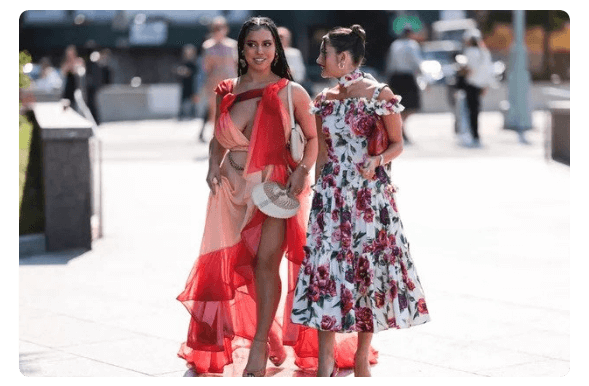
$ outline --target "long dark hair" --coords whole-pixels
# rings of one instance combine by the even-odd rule
[[[253,17],[246,21],[241,28],[238,38],[238,76],[244,75],[248,71],[248,66],[243,53],[246,35],[251,31],[255,31],[264,28],[270,31],[273,37],[278,58],[277,62],[272,61],[271,67],[271,71],[282,78],[293,80],[290,69],[288,65],[282,44],[279,37],[276,25],[270,18],[257,16],[259,17]],[[245,62],[245,66],[241,64]]]

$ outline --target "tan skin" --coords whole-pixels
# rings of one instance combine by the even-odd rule
[[[333,46],[324,42],[321,47],[321,52],[316,61],[322,68],[321,76],[325,78],[338,78],[349,73],[358,67],[358,63],[354,63],[352,56],[348,51],[338,53]],[[390,142],[389,147],[382,153],[384,164],[388,163],[400,155],[403,149],[402,126],[402,120],[400,114],[389,114],[382,117]],[[329,377],[334,367],[334,357],[335,333],[328,331],[318,331],[319,349],[318,371],[317,376],[322,377]],[[346,88],[337,85],[327,91],[326,99],[343,99],[361,97],[371,99],[378,84],[374,80],[364,79]],[[370,345],[373,333],[358,332],[358,345],[355,357],[354,375],[358,377],[365,377],[370,376],[370,367],[368,358]],[[322,124],[321,116],[316,116],[316,123],[318,128],[319,150],[315,171],[316,179],[320,175],[321,169],[328,160],[327,149],[321,128]],[[381,156],[368,156],[360,173],[367,179],[372,179],[375,174],[375,170],[381,163]],[[391,100],[395,94],[386,86],[379,95],[378,100]]]
[[[281,247],[283,243],[286,226],[285,220],[268,217],[263,224],[255,271],[257,318],[256,334],[252,343],[246,368],[250,371],[256,371],[265,368],[266,343],[270,335],[270,340],[277,339],[278,332],[270,330],[279,303],[281,283],[279,273],[279,267],[282,256]],[[264,27],[249,32],[245,38],[244,55],[248,65],[248,71],[234,82],[234,95],[250,90],[262,88],[281,79],[271,71],[270,66],[275,57],[276,49],[271,32]],[[294,114],[307,140],[303,158],[288,179],[287,187],[291,193],[298,194],[304,189],[306,177],[317,157],[317,138],[315,122],[309,111],[310,97],[301,86],[293,82],[292,89]],[[242,131],[247,138],[251,136],[257,103],[260,97],[237,103],[231,108],[230,115],[235,126]],[[209,170],[207,176],[207,182],[213,194],[217,193],[217,186],[221,180],[221,163],[227,151],[213,136],[210,145]],[[233,161],[244,166],[248,153],[234,151],[232,155]],[[277,93],[284,106],[288,106],[286,86]],[[217,95],[215,122],[219,117],[219,106],[222,99]]]

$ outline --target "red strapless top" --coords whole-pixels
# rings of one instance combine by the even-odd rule
[[[234,84],[232,79],[227,79],[223,81],[216,87],[215,92],[222,97],[220,108],[220,114],[215,126],[215,137],[224,148],[232,150],[247,150],[248,154],[244,174],[247,174],[262,170],[269,165],[280,165],[289,166],[288,156],[283,115],[286,111],[277,93],[288,84],[288,80],[284,78],[259,90],[252,90],[236,95],[232,93]],[[262,97],[257,107],[250,141],[236,127],[231,119],[229,112],[235,102],[260,96]]]

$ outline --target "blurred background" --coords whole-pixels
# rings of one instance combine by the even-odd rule
[[[402,156],[393,161],[393,182],[400,187],[397,198],[434,322],[402,333],[383,334],[378,340],[381,365],[375,367],[373,375],[488,376],[561,376],[569,372],[570,254],[570,21],[567,12],[550,10],[506,11],[433,10],[429,11],[263,10],[32,10],[21,13],[19,21],[19,368],[26,376],[182,376],[187,369],[174,354],[185,337],[188,314],[175,300],[199,251],[209,190],[205,182],[208,165],[208,143],[212,135],[210,95],[218,76],[236,71],[235,42],[244,20],[255,15],[272,17],[279,30],[294,77],[313,96],[335,81],[322,79],[316,61],[322,36],[333,27],[361,24],[367,33],[365,70],[408,101],[408,90],[391,81],[390,52],[406,38],[415,49],[415,89],[421,104],[403,117],[406,140]],[[484,91],[472,105],[467,86],[472,36],[486,57]],[[274,369],[271,376],[301,376],[293,362],[287,362],[283,369]],[[238,375],[247,361],[245,348],[225,375]],[[474,141],[471,110],[477,113],[480,142]],[[142,346],[141,355],[128,355]]]
[[[257,15],[271,17],[280,28],[280,33],[295,80],[304,86],[312,97],[335,81],[323,79],[315,62],[323,36],[333,27],[361,24],[368,33],[364,69],[380,81],[389,83],[395,93],[405,98],[408,91],[392,81],[391,59],[395,44],[410,40],[415,48],[416,67],[412,69],[420,104],[403,115],[405,144],[413,144],[411,125],[427,126],[428,139],[419,150],[420,155],[435,155],[446,150],[435,139],[437,135],[448,135],[465,148],[481,148],[477,130],[479,112],[491,114],[481,115],[483,142],[500,138],[483,132],[500,128],[518,134],[513,143],[538,145],[547,157],[569,165],[570,75],[570,21],[567,12],[554,10],[503,11],[433,10],[429,11],[263,10],[32,10],[21,13],[19,21],[20,181],[21,235],[42,232],[46,225],[48,186],[43,185],[43,173],[55,172],[63,177],[63,162],[73,162],[69,150],[58,146],[52,154],[48,149],[51,139],[79,135],[87,141],[80,149],[88,153],[89,203],[93,218],[100,218],[102,140],[108,140],[109,128],[117,127],[119,133],[136,128],[125,136],[127,144],[107,146],[104,154],[140,147],[149,125],[177,125],[194,137],[189,150],[200,155],[211,136],[215,102],[211,92],[217,82],[234,74],[236,66],[236,39],[243,21]],[[486,76],[475,97],[465,83],[469,49],[474,36],[479,49],[487,54]],[[44,130],[52,127],[78,128],[77,132]],[[92,235],[100,235],[100,220],[94,220]],[[48,155],[55,154],[55,164],[50,166]],[[506,147],[491,147],[492,151],[501,151]],[[491,116],[493,124],[485,123]]]
[[[32,80],[30,97],[40,101],[61,99],[66,78],[62,71],[52,72],[48,67],[60,70],[67,46],[74,46],[85,64],[75,74],[91,110],[99,121],[177,116],[180,107],[181,79],[174,69],[181,64],[183,47],[190,44],[197,48],[197,58],[202,52],[202,44],[210,35],[209,27],[215,16],[224,16],[229,26],[228,36],[236,40],[241,24],[250,16],[261,15],[271,17],[278,26],[286,26],[292,33],[292,46],[300,50],[306,67],[305,85],[312,96],[325,85],[315,61],[322,37],[331,27],[360,23],[367,31],[367,50],[365,70],[384,82],[386,54],[391,44],[408,24],[413,28],[413,37],[421,46],[423,60],[421,85],[429,84],[432,88],[423,98],[423,112],[447,111],[453,106],[447,95],[447,86],[453,82],[455,56],[463,50],[463,33],[469,29],[480,29],[485,44],[492,56],[496,81],[483,103],[483,110],[498,110],[506,107],[500,104],[505,99],[506,72],[509,68],[510,51],[514,42],[513,11],[303,11],[166,11],[53,10],[48,11],[25,11],[20,18],[20,50],[29,52],[30,63],[25,64],[25,72]],[[532,80],[554,85],[568,84],[570,77],[570,21],[565,11],[525,11],[525,41],[528,60],[528,69]],[[546,99],[565,94],[551,89],[534,100],[533,108],[546,108]],[[137,106],[140,90],[147,95],[147,106]],[[124,101],[128,105],[124,112],[116,103]]]

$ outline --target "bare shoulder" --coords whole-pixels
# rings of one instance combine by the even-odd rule
[[[293,81],[289,81],[292,85],[292,89],[294,97],[298,99],[299,98],[303,98],[309,100],[310,100],[310,97],[306,89],[299,84]]]

